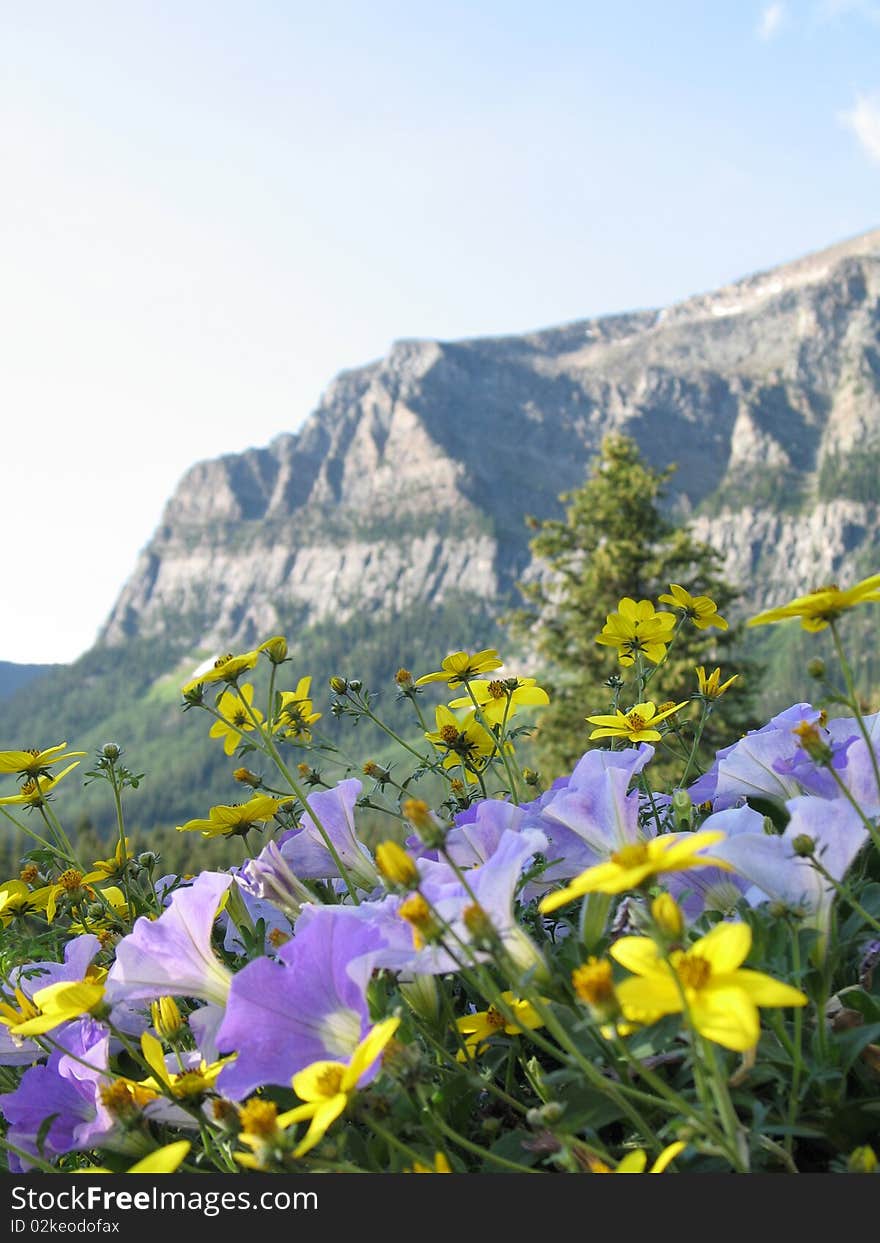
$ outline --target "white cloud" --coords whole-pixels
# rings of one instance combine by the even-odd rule
[[[762,12],[757,25],[756,32],[759,39],[766,42],[774,38],[784,23],[786,15],[784,4],[777,2],[766,5]]]
[[[839,121],[853,132],[865,152],[871,160],[880,163],[880,94],[859,94],[856,99],[854,107],[850,110],[838,114]]]

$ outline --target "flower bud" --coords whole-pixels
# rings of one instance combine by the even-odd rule
[[[825,677],[826,667],[824,660],[819,657],[813,657],[808,663],[806,667],[808,675],[816,680],[820,680]]]
[[[865,1145],[853,1150],[848,1159],[847,1168],[848,1173],[867,1174],[877,1173],[878,1159],[872,1147]]]
[[[348,688],[348,684],[346,679],[340,676],[334,676],[330,678],[329,683],[331,689],[335,694],[340,695],[345,694]]]
[[[413,678],[412,674],[407,668],[400,667],[395,675],[395,681],[399,687],[403,690],[409,689],[413,684]]]
[[[432,813],[427,803],[419,799],[406,799],[401,807],[402,814],[413,826],[421,841],[432,849],[442,846],[445,840],[446,830],[437,820]]]
[[[265,652],[270,661],[275,665],[279,665],[287,659],[288,651],[287,639],[283,636],[275,636],[262,643],[258,650]]]
[[[814,838],[806,834],[799,834],[792,840],[792,845],[795,855],[802,857],[810,857],[815,854],[816,842]]]
[[[136,859],[138,866],[148,871],[155,867],[159,860],[159,856],[157,852],[153,851],[144,851],[139,853]]]
[[[174,999],[169,996],[163,996],[151,1003],[151,1019],[155,1030],[160,1039],[170,1041],[178,1034],[184,1025],[184,1019]]]
[[[808,756],[818,764],[825,766],[829,765],[833,754],[831,748],[823,739],[816,725],[806,722],[802,722],[792,731],[796,736],[801,746]]]
[[[259,787],[262,783],[262,778],[245,767],[240,767],[235,770],[233,774],[234,780],[242,784],[248,785],[255,789]]]
[[[348,683],[348,687],[354,694],[359,694],[362,689],[363,684],[360,679],[351,679]]]
[[[101,756],[105,759],[112,763],[118,760],[123,753],[122,749],[115,743],[110,742],[104,744],[101,748]]]
[[[440,1018],[440,999],[436,978],[432,975],[424,973],[416,973],[408,980],[400,980],[399,991],[416,1016],[431,1024],[437,1024]]]
[[[677,828],[686,830],[692,827],[693,807],[689,793],[683,789],[676,789],[672,795],[671,802],[675,824]]]
[[[655,923],[665,937],[670,940],[676,940],[680,938],[684,928],[684,919],[680,908],[672,895],[664,892],[657,896],[651,904],[651,914]]]
[[[497,934],[490,918],[484,908],[474,901],[464,909],[462,917],[466,929],[474,943],[482,948],[488,948],[497,941]]]
[[[540,773],[530,768],[526,767],[522,771],[523,778],[526,784],[532,787],[534,787],[540,784]]]
[[[414,862],[407,852],[395,841],[389,839],[378,846],[375,853],[376,864],[382,877],[391,887],[410,888],[419,882],[419,874]]]

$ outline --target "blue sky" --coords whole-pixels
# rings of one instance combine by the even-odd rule
[[[68,660],[87,648],[182,473],[195,460],[260,444],[300,424],[336,371],[378,357],[398,337],[455,337],[522,330],[628,308],[662,305],[880,225],[880,0],[789,0],[785,3],[620,2],[345,3],[89,2],[0,0],[0,146],[5,174],[0,210],[3,454],[0,522],[25,538],[14,569],[39,571],[39,582],[0,608],[0,660]]]

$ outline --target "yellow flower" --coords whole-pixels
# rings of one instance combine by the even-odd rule
[[[0,1023],[8,1027],[13,1035],[21,1037],[43,1034],[68,1021],[92,1010],[103,998],[104,984],[88,980],[56,983],[35,991],[31,1000],[19,988],[15,987],[15,999],[18,1004],[18,1010],[6,1000],[0,1001]]]
[[[714,700],[720,698],[739,677],[739,674],[734,674],[724,682],[720,683],[721,672],[719,666],[707,677],[704,666],[695,667],[698,680],[699,694],[707,700]]]
[[[617,1000],[612,971],[612,965],[608,960],[590,956],[587,961],[572,971],[571,980],[574,991],[579,1000],[589,1007],[595,1017],[604,1021],[615,1017],[619,1012],[619,1004]]]
[[[46,907],[46,913],[47,921],[51,923],[54,919],[56,914],[58,899],[69,896],[75,901],[80,901],[88,895],[86,883],[87,879],[77,868],[70,868],[62,872],[57,882],[49,886]],[[93,878],[91,874],[88,879]]]
[[[0,751],[0,774],[15,773],[31,778],[35,778],[46,775],[49,766],[67,759],[84,756],[86,752],[66,752],[66,742],[43,750],[34,749],[19,751]]]
[[[253,731],[256,727],[254,721],[260,722],[263,718],[259,710],[252,707],[254,688],[250,683],[223,692],[216,707],[224,720],[216,720],[212,725],[208,735],[213,738],[223,738],[225,755],[231,756],[238,744],[242,733]]]
[[[666,962],[653,939],[631,936],[620,938],[610,949],[611,956],[634,975],[618,985],[618,996],[625,1016],[636,1023],[652,1023],[665,1015],[687,1011],[694,1028],[710,1041],[741,1053],[756,1046],[760,1035],[759,1007],[804,1006],[808,999],[802,992],[765,974],[740,967],[751,951],[752,929],[745,923],[720,923],[686,950],[674,951]]]
[[[702,630],[711,627],[728,630],[728,622],[718,614],[716,604],[710,597],[703,595],[694,597],[678,584],[670,584],[670,594],[659,595],[659,601],[670,605],[692,621],[695,627]]]
[[[829,623],[835,621],[845,612],[864,602],[875,602],[880,600],[880,574],[876,574],[847,589],[841,589],[835,584],[820,587],[808,594],[797,598],[784,606],[766,611],[749,620],[748,626],[764,625],[797,617],[801,618],[802,628],[810,632],[817,632],[827,627]]]
[[[501,724],[506,719],[512,717],[519,707],[532,706],[546,706],[550,701],[546,691],[537,686],[535,678],[509,678],[511,679],[472,682],[470,687],[486,721],[492,726]],[[472,708],[474,703],[468,695],[449,702],[449,707],[453,709]]]
[[[658,708],[652,701],[637,704],[625,714],[618,709],[613,715],[607,714],[591,716],[585,720],[598,727],[590,733],[590,740],[608,737],[621,737],[633,743],[659,741],[662,734],[655,728],[659,723],[684,707],[687,701]]]
[[[543,1026],[543,1020],[529,1001],[516,998],[512,992],[507,991],[500,994],[500,999],[514,1016],[516,1021],[511,1020],[498,1008],[491,1006],[485,1011],[474,1013],[458,1019],[456,1025],[460,1033],[465,1036],[465,1048],[470,1056],[475,1057],[484,1051],[490,1038],[499,1034],[517,1035],[526,1030],[533,1030]],[[465,1061],[465,1054],[459,1051],[458,1061]]]
[[[657,613],[652,602],[647,600],[635,601],[627,596],[620,601],[617,612],[608,614],[605,627],[596,638],[597,644],[617,647],[620,664],[630,667],[635,661],[637,655],[641,654],[655,665],[663,659],[675,625],[674,614],[663,612]]]
[[[446,754],[442,762],[444,768],[450,769],[463,765],[467,780],[474,783],[477,779],[475,772],[480,770],[496,749],[496,742],[492,735],[477,721],[475,712],[471,712],[460,722],[445,705],[438,705],[435,712],[436,730],[425,734],[426,739],[439,749],[446,749]]]
[[[238,1152],[233,1154],[235,1160],[243,1167],[254,1170],[265,1170],[281,1133],[279,1129],[277,1107],[274,1102],[254,1097],[240,1107],[238,1113],[240,1132],[238,1137],[240,1142],[250,1148],[250,1152]]]
[[[273,816],[283,801],[266,795],[258,795],[244,804],[214,806],[209,810],[209,819],[194,819],[177,828],[177,832],[201,832],[202,836],[208,838],[223,836],[244,835],[257,824],[265,822]]]
[[[182,695],[186,697],[198,688],[208,684],[219,682],[234,684],[241,674],[254,668],[257,663],[259,655],[259,650],[255,650],[239,655],[229,653],[218,657],[214,662],[213,667],[189,680],[182,688]]]
[[[465,683],[485,673],[501,668],[503,663],[495,649],[484,649],[474,654],[460,651],[451,654],[442,661],[440,670],[421,677],[415,682],[416,686],[439,681],[444,681],[451,687]]]
[[[637,1149],[627,1154],[617,1165],[613,1170],[600,1160],[590,1161],[592,1173],[639,1174],[646,1172],[647,1160],[647,1155],[643,1149]],[[651,1174],[659,1174],[664,1172],[672,1161],[685,1149],[687,1143],[676,1141],[665,1148],[660,1154],[647,1172]]]
[[[186,1140],[173,1142],[154,1151],[131,1166],[125,1174],[170,1174],[176,1171],[185,1159],[191,1149],[191,1142]],[[73,1172],[77,1174],[112,1174],[111,1169],[104,1167],[95,1166]]]
[[[613,895],[638,888],[651,877],[668,872],[678,872],[699,867],[713,866],[732,871],[726,862],[698,854],[706,847],[724,839],[725,834],[719,830],[659,835],[651,840],[623,845],[607,861],[587,869],[562,889],[548,894],[540,903],[541,913],[548,913],[587,893],[599,892]]]
[[[20,880],[11,880],[0,885],[0,922],[5,928],[14,918],[21,918],[40,910],[46,910],[51,887],[47,886],[31,891],[26,883]]]
[[[417,1161],[413,1165],[407,1172],[417,1174],[451,1174],[452,1170],[449,1162],[445,1154],[440,1151],[436,1151],[434,1158],[433,1166]]]
[[[275,728],[281,730],[284,737],[305,742],[311,738],[311,726],[321,718],[322,714],[314,711],[310,694],[311,676],[306,676],[299,680],[295,692],[282,692]]]
[[[202,1094],[211,1088],[225,1065],[232,1061],[235,1055],[231,1055],[209,1064],[202,1060],[196,1068],[176,1072],[169,1072],[166,1066],[162,1046],[158,1040],[148,1032],[144,1032],[141,1037],[141,1048],[144,1059],[153,1072],[155,1077],[140,1081],[140,1087],[155,1091],[161,1090],[161,1084],[174,1097],[182,1099]]]
[[[90,880],[107,879],[121,875],[127,861],[131,858],[130,839],[126,837],[123,841],[118,842],[113,856],[107,859],[95,861],[92,867],[92,872],[84,879]]]
[[[278,1117],[278,1126],[283,1129],[296,1122],[310,1119],[310,1124],[306,1135],[294,1151],[295,1158],[302,1156],[318,1144],[334,1121],[344,1112],[364,1076],[372,1069],[399,1026],[400,1019],[395,1017],[377,1024],[357,1046],[348,1062],[317,1061],[292,1077],[292,1088],[305,1103]]]
[[[29,778],[20,788],[18,794],[0,798],[0,805],[17,804],[22,804],[32,807],[40,806],[45,802],[47,797],[60,781],[80,763],[76,760],[52,778],[41,776]]]

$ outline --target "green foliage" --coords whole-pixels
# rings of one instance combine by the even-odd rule
[[[880,486],[877,481],[880,476],[880,447],[865,446],[849,453],[828,453],[823,460],[818,475],[817,491],[819,500],[826,501],[844,498],[867,503],[876,503],[880,498]]]
[[[242,788],[234,782],[221,745],[208,737],[207,723],[181,711],[180,687],[206,655],[181,641],[132,639],[121,645],[96,648],[68,667],[60,667],[26,685],[11,701],[0,723],[0,750],[49,745],[65,740],[90,756],[109,740],[122,745],[132,766],[147,776],[127,797],[129,830],[144,848],[147,837],[162,844],[163,857],[185,870],[193,864],[193,843],[175,831],[186,820],[205,816],[210,805],[242,801]],[[290,630],[290,676],[311,675],[316,710],[323,713],[317,735],[345,749],[351,728],[331,716],[328,680],[334,674],[360,678],[373,689],[384,718],[394,727],[412,733],[413,715],[398,701],[393,675],[402,664],[418,670],[434,667],[439,634],[451,649],[496,643],[499,629],[482,600],[463,595],[446,599],[442,604],[426,603],[385,619],[363,611],[342,623],[324,621],[310,629]],[[112,804],[92,784],[84,788],[81,777],[92,764],[86,760],[65,782],[64,806],[69,823],[88,822],[105,842],[116,831]],[[359,724],[358,747],[384,760],[391,758],[386,739],[366,721]],[[217,866],[242,860],[239,843],[201,843]],[[338,780],[345,770],[336,765],[327,780]],[[303,758],[291,747],[291,762]]]
[[[740,594],[721,577],[719,553],[665,516],[662,505],[666,484],[675,468],[657,471],[644,462],[633,439],[619,435],[607,437],[584,485],[560,497],[567,508],[563,520],[529,521],[537,533],[530,546],[542,569],[541,577],[519,585],[526,605],[508,619],[514,635],[537,651],[553,701],[542,717],[536,744],[545,777],[556,776],[571,766],[586,747],[588,731],[584,717],[610,710],[597,696],[597,687],[620,670],[613,652],[596,644],[596,636],[623,596],[654,600],[675,581],[694,594],[709,594],[724,616]],[[709,747],[752,725],[750,698],[756,680],[754,666],[746,667],[741,653],[742,629],[698,631],[686,623],[669,660],[650,686],[654,702],[685,699],[696,690],[694,666],[721,664],[724,677],[738,670],[744,676],[715,706],[704,737]]]

